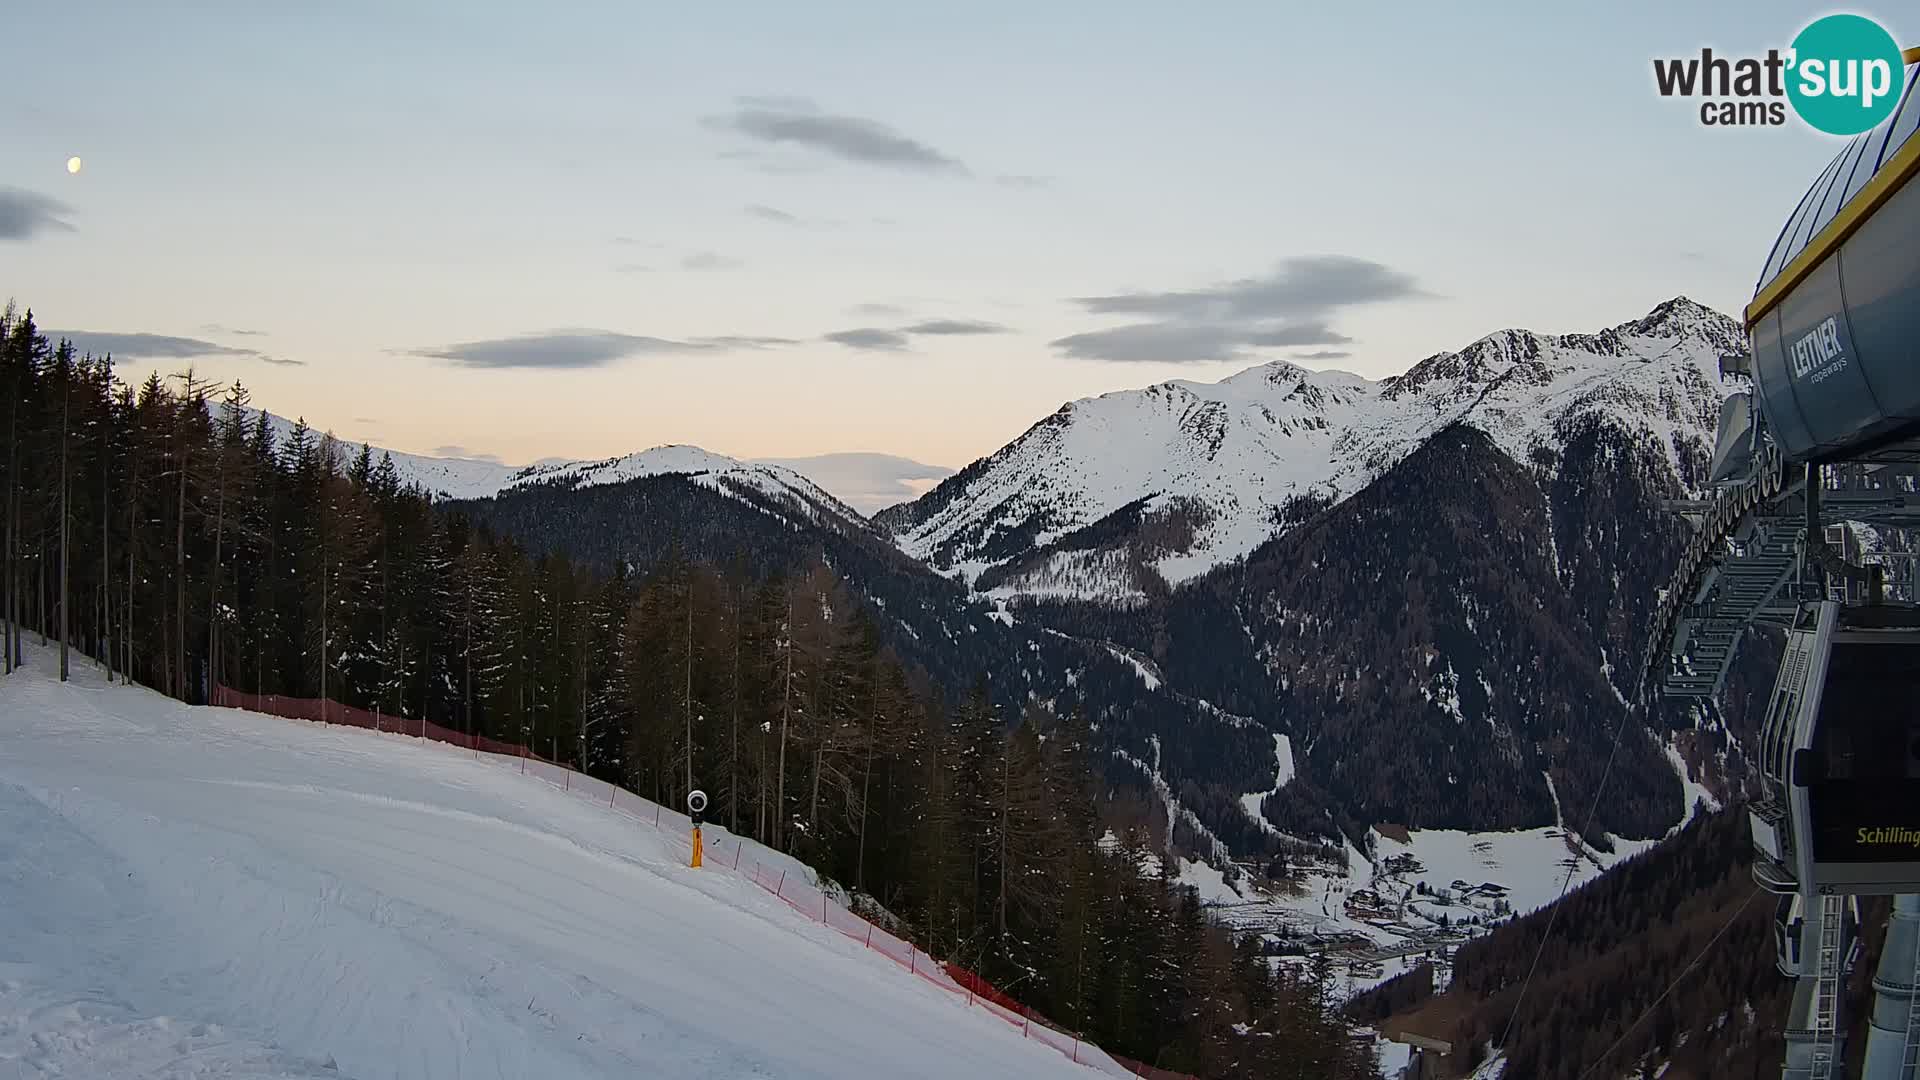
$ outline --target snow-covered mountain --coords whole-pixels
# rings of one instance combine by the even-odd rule
[[[581,488],[619,484],[631,480],[660,476],[685,476],[697,484],[724,494],[752,493],[819,524],[825,517],[864,521],[864,516],[795,469],[776,463],[743,461],[692,446],[666,445],[622,456],[596,460],[548,459],[529,466],[515,466],[487,459],[433,457],[370,447],[374,461],[389,455],[403,484],[417,486],[441,500],[481,499],[537,485]],[[294,431],[297,422],[267,412],[276,440],[283,442]],[[356,444],[341,442],[339,454],[347,460],[357,453]]]
[[[522,469],[489,459],[421,455],[375,447],[370,448],[376,461],[383,455],[390,455],[403,483],[418,486],[436,498],[449,499],[484,497],[497,491]],[[277,446],[284,444],[300,422],[261,410],[248,410],[248,424],[264,411]],[[349,461],[357,451],[359,444],[338,439],[341,455]],[[312,437],[324,437],[325,428],[312,427]]]
[[[1511,329],[1421,361],[1404,374],[1376,382],[1342,371],[1311,371],[1282,360],[1246,370],[1217,383],[1178,381],[1071,402],[994,454],[970,466],[917,500],[876,516],[906,552],[995,595],[1131,601],[1244,556],[1284,528],[1359,491],[1435,434],[1457,421],[1480,429],[1517,462],[1559,447],[1556,433],[1581,414],[1599,412],[1665,446],[1679,471],[1685,443],[1711,436],[1722,391],[1717,359],[1741,346],[1735,321],[1681,296],[1641,318],[1591,334],[1550,335]]]
[[[816,525],[830,521],[864,523],[864,516],[798,472],[781,465],[746,462],[692,446],[668,445],[609,459],[530,466],[515,473],[488,496],[542,485],[575,488],[616,485],[639,479],[664,476],[681,476],[724,495],[757,496],[756,503],[771,503]]]

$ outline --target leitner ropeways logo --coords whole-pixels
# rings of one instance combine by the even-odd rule
[[[1656,87],[1663,97],[1703,98],[1699,113],[1703,126],[1777,126],[1785,124],[1788,104],[1808,125],[1827,134],[1849,136],[1868,131],[1885,121],[1899,104],[1906,77],[1901,51],[1893,36],[1873,20],[1853,14],[1835,14],[1817,20],[1801,30],[1787,50],[1770,49],[1763,57],[1726,58],[1704,47],[1698,57],[1653,60]]]

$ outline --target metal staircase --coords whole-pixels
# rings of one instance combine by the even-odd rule
[[[1810,1080],[1829,1080],[1834,1075],[1837,1058],[1836,1042],[1839,1004],[1846,948],[1843,930],[1846,898],[1836,895],[1820,897],[1820,916],[1813,1021]]]

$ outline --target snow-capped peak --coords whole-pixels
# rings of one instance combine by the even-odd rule
[[[1681,296],[1663,303],[1644,316],[1591,334],[1543,334],[1517,329],[1492,333],[1459,350],[1426,357],[1401,375],[1378,381],[1341,371],[1313,371],[1283,360],[1259,365],[1212,384],[1181,380],[1071,402],[1002,449],[958,474],[918,500],[879,516],[905,551],[959,577],[1003,593],[1127,598],[1136,588],[1142,558],[1163,581],[1176,583],[1248,553],[1302,513],[1356,492],[1447,425],[1460,421],[1482,429],[1518,461],[1537,447],[1555,447],[1565,421],[1591,412],[1660,440],[1672,456],[1676,437],[1710,439],[1721,394],[1717,358],[1740,345],[1738,323]],[[1122,556],[1114,537],[1128,530],[1143,541]],[[1132,517],[1102,530],[1087,530],[1118,512]]]
[[[575,488],[600,486],[659,476],[684,476],[724,494],[743,488],[795,509],[816,520],[823,511],[854,522],[862,521],[861,515],[799,473],[783,465],[742,461],[694,446],[674,444],[601,460],[530,466],[514,474],[499,488],[502,493],[543,484]]]

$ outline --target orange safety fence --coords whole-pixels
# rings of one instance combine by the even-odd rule
[[[1102,1074],[1165,1080],[1199,1080],[1191,1075],[1162,1070],[1106,1052],[1033,1011],[971,971],[954,964],[941,964],[912,944],[848,909],[804,875],[754,857],[760,845],[731,835],[718,825],[709,825],[715,835],[704,837],[704,865],[737,873],[808,918],[892,960],[902,968],[972,1006],[982,1008],[1020,1030],[1024,1037],[1041,1043]],[[518,744],[448,729],[430,722],[350,707],[331,700],[248,694],[215,685],[211,704],[272,715],[415,737],[459,747],[484,756],[513,759],[519,770],[571,793],[618,810],[690,843],[691,818],[624,789],[541,757]]]

